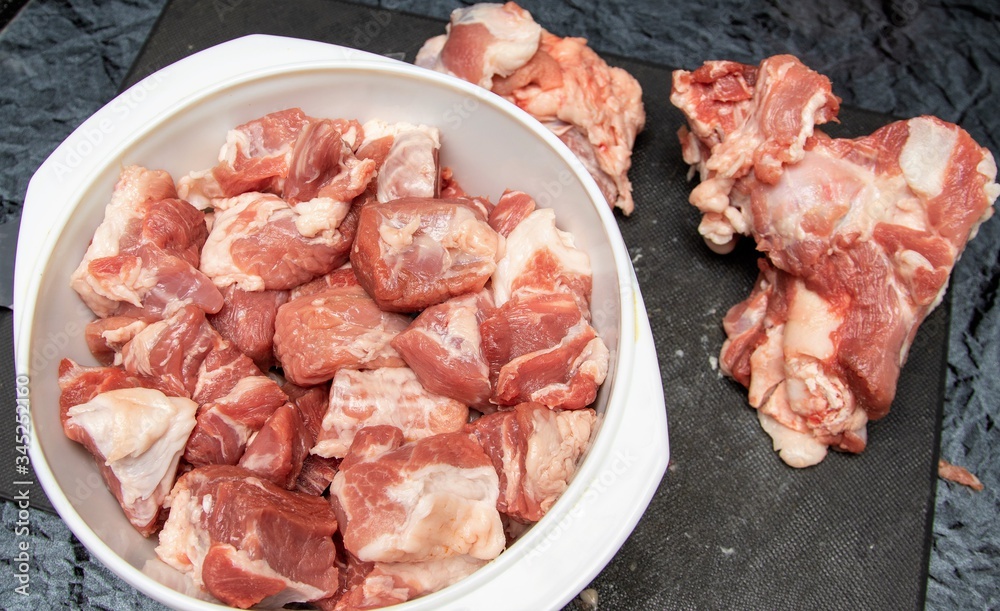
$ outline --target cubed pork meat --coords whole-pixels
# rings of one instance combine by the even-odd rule
[[[494,310],[490,291],[484,290],[454,298],[423,310],[409,326],[392,340],[391,344],[400,354],[424,388],[434,393],[451,398],[471,407],[484,407],[488,405],[491,392],[489,364],[483,354],[480,325]]]
[[[512,410],[496,412],[479,418],[469,426],[493,462],[500,480],[500,493],[497,506],[499,511],[510,518],[526,523],[536,522],[547,513],[566,489],[590,440],[596,421],[596,414],[592,409],[572,410],[554,410],[537,403],[521,403]]]
[[[486,215],[473,200],[446,200],[405,198],[374,206],[365,206],[361,212],[356,239],[351,251],[351,261],[357,279],[382,309],[393,311],[417,311],[444,301],[451,297],[481,290],[495,271],[499,237],[486,221]]]
[[[363,563],[355,570],[357,577],[348,584],[348,589],[335,603],[332,611],[356,611],[380,608],[402,603],[442,589],[468,576],[489,562],[466,555],[419,562],[387,562]]]
[[[337,529],[336,517],[325,499],[286,490],[235,466],[207,466],[192,470],[179,478],[168,499],[170,514],[160,535],[156,552],[160,559],[179,571],[190,574],[195,583],[226,604],[242,608],[255,606],[279,608],[287,604],[328,598],[338,591],[339,579],[333,535]]]
[[[217,313],[208,316],[209,322],[223,337],[231,342],[242,352],[252,359],[255,365],[262,371],[268,371],[275,363],[273,352],[274,322],[278,307],[287,302],[289,295],[288,291],[245,291],[234,284],[222,289],[224,305]]]
[[[371,158],[376,162],[378,169],[376,198],[382,203],[406,197],[434,198],[439,196],[440,186],[440,170],[438,158],[440,147],[440,134],[437,128],[424,125],[416,125],[408,123],[390,123],[374,118],[363,125],[364,140],[358,151],[358,157]]]
[[[461,430],[468,420],[469,412],[467,405],[455,400],[429,391],[423,387],[412,370],[407,367],[391,367],[364,371],[341,369],[334,376],[330,392],[329,408],[322,422],[322,429],[311,452],[320,456],[342,458],[346,455],[358,431],[367,426],[390,425],[399,429],[407,442],[441,433]]]
[[[409,324],[410,319],[400,314],[382,311],[360,285],[327,289],[319,293],[298,297],[280,307],[276,318],[274,344],[275,354],[289,380],[300,385],[316,385],[331,379],[338,370],[345,368],[353,369],[404,366],[404,362],[390,344],[391,339]]]
[[[200,250],[208,235],[203,213],[177,197],[172,178],[167,172],[147,169],[137,166],[126,166],[122,171],[106,210],[104,219],[96,231],[81,263],[71,276],[71,286],[100,318],[123,313],[155,319],[166,316],[186,304],[193,304],[208,312],[217,312],[222,306],[222,297],[218,290],[198,268]]]
[[[466,433],[445,433],[404,444],[401,432],[392,427],[376,426],[360,430],[331,487],[331,500],[340,520],[346,549],[360,560],[372,562],[420,562],[453,558],[467,555],[479,560],[488,560],[497,556],[505,547],[503,528],[496,504],[499,489],[498,478],[491,461],[473,437]]]

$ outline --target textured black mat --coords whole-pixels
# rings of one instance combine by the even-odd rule
[[[948,315],[943,307],[931,316],[917,336],[890,416],[870,426],[870,449],[860,456],[832,455],[818,467],[798,472],[784,466],[774,454],[739,386],[719,376],[712,365],[723,339],[720,321],[727,308],[746,296],[755,276],[755,253],[745,247],[725,258],[711,254],[702,244],[696,230],[699,215],[686,202],[689,186],[675,135],[683,117],[668,104],[669,68],[614,58],[642,82],[648,118],[647,129],[638,139],[632,177],[635,187],[636,213],[618,222],[635,263],[656,338],[671,430],[672,459],[670,469],[644,518],[616,557],[595,581],[602,609],[759,608],[763,609],[920,608],[925,586]],[[189,54],[246,33],[268,33],[333,42],[412,60],[423,40],[444,30],[442,22],[334,2],[299,0],[278,5],[260,0],[173,1],[166,9],[123,86]],[[834,135],[861,135],[889,121],[888,117],[844,108]]]

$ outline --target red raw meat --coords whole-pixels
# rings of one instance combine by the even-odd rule
[[[439,196],[440,186],[440,173],[438,157],[440,146],[440,137],[438,128],[406,123],[388,123],[374,118],[363,126],[365,139],[358,151],[358,157],[371,157],[378,167],[377,188],[376,192],[377,200],[382,203],[406,197],[434,198]]]
[[[357,234],[351,253],[351,262],[358,280],[382,309],[394,311],[416,311],[444,301],[451,297],[481,290],[494,270],[499,238],[486,221],[486,216],[472,200],[445,200],[405,198],[387,203],[364,207],[361,212]]]
[[[594,401],[598,388],[607,375],[610,356],[609,351],[588,321],[573,296],[565,293],[517,296],[496,310],[481,326],[483,350],[490,364],[494,390],[491,400],[498,405],[511,405],[531,401],[541,403],[553,408],[576,409],[585,407]]]
[[[551,409],[538,403],[523,403],[508,411],[501,411],[481,417],[468,426],[491,459],[499,477],[500,491],[497,507],[502,514],[521,522],[536,522],[547,513],[565,490],[577,468],[581,456],[588,447],[596,419],[595,411],[588,409],[567,411]]]
[[[364,371],[341,369],[334,376],[330,392],[329,409],[323,419],[321,431],[311,452],[320,456],[341,458],[345,456],[357,432],[364,427],[379,425],[391,425],[401,430],[405,440],[410,441],[441,433],[459,431],[468,420],[469,412],[467,405],[450,398],[430,392],[421,385],[413,371],[406,367],[391,367]]]
[[[490,214],[488,220],[491,227],[505,238],[509,237],[514,228],[536,210],[536,203],[530,195],[520,191],[505,190],[497,204]]]
[[[305,459],[314,441],[313,436],[304,424],[302,416],[296,406],[286,402],[274,411],[248,444],[238,464],[249,471],[275,484],[290,490],[294,490]]]
[[[293,602],[306,602],[330,597],[338,591],[339,579],[333,535],[337,529],[336,518],[325,499],[285,490],[258,478],[242,468],[227,466],[208,466],[192,470],[179,479],[170,496],[170,514],[162,531],[156,552],[160,559],[181,572],[190,574],[195,582],[224,603],[244,608],[257,605],[277,608]]]
[[[337,370],[344,368],[376,368],[386,366],[401,366],[405,364],[388,342],[409,324],[409,318],[402,315],[381,311],[376,304],[360,286],[345,286],[293,299],[279,308],[275,324],[276,328],[274,340],[275,354],[287,378],[296,384],[313,385],[332,379]]]
[[[165,516],[161,513],[161,506],[174,483],[180,458],[195,421],[196,404],[189,399],[168,396],[157,390],[145,387],[142,381],[117,368],[84,368],[65,358],[60,365],[60,414],[66,437],[83,445],[92,454],[108,488],[118,501],[131,524],[147,538],[159,530]]]
[[[402,435],[395,427],[377,426],[361,429],[331,486],[331,501],[340,519],[346,549],[360,560],[375,562],[420,562],[468,555],[481,560],[493,559],[504,549],[505,539],[499,513],[496,509],[498,479],[491,462],[477,442],[467,433],[444,433],[402,445]]]
[[[71,286],[98,316],[107,317],[118,313],[141,317],[134,310],[142,311],[143,317],[153,319],[167,316],[185,304],[193,304],[211,313],[222,307],[222,296],[206,276],[198,270],[200,249],[209,235],[203,213],[177,197],[171,177],[165,171],[152,171],[134,165],[123,169],[105,214],[82,261],[71,277]]]
[[[394,338],[391,343],[427,390],[457,400],[470,407],[484,407],[488,405],[491,392],[489,364],[483,354],[480,325],[494,310],[490,293],[486,290],[454,298],[440,304],[426,308],[405,330]]]
[[[675,72],[673,101],[690,116],[691,132],[681,134],[686,159],[700,170],[703,180],[690,199],[706,214],[700,230],[711,243],[727,246],[736,232],[750,234],[768,258],[750,298],[731,309],[723,322],[728,336],[720,357],[721,369],[748,387],[749,400],[780,456],[791,466],[804,467],[822,461],[829,447],[860,453],[867,444],[866,422],[886,415],[894,397],[897,379],[918,325],[942,298],[951,269],[978,224],[990,217],[999,192],[994,158],[959,127],[929,116],[895,122],[859,139],[832,139],[814,129],[814,124],[833,119],[839,102],[830,92],[829,81],[787,55],[764,60],[756,71],[729,62],[719,66],[709,64],[694,73]]]
[[[242,352],[252,359],[259,369],[266,372],[274,365],[273,346],[274,322],[278,307],[287,302],[289,295],[288,291],[262,291],[254,292],[242,290],[235,285],[231,285],[222,290],[224,305],[218,312],[207,317],[209,321],[222,337],[230,341]]]

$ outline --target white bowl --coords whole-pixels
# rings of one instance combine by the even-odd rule
[[[593,323],[611,350],[610,373],[598,396],[599,431],[570,487],[548,515],[491,563],[452,587],[396,607],[400,609],[556,609],[570,600],[605,566],[635,526],[661,479],[668,460],[666,417],[655,350],[634,272],[611,211],[587,171],[562,143],[528,115],[493,94],[459,80],[357,50],[287,38],[251,36],[214,47],[169,66],[133,86],[87,120],[57,148],[31,179],[22,215],[15,274],[15,334],[17,373],[28,377],[32,422],[30,458],[47,496],[80,541],[109,568],[141,592],[173,608],[218,609],[223,607],[189,597],[184,578],[164,565],[155,571],[155,540],[144,539],[129,524],[112,495],[104,488],[93,460],[82,447],[64,437],[58,415],[57,365],[63,356],[94,365],[82,333],[92,316],[69,287],[69,279],[100,221],[121,167],[130,163],[169,170],[176,179],[191,169],[213,166],[221,140],[229,128],[272,111],[297,105],[312,116],[419,122],[439,126],[443,135],[442,163],[452,167],[466,190],[496,199],[506,187],[531,193],[541,206],[554,208],[560,228],[572,232],[593,263]]]

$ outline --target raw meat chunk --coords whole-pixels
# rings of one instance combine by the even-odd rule
[[[137,387],[104,391],[85,402],[68,408],[63,426],[67,437],[84,445],[96,460],[106,484],[119,502],[131,524],[144,536],[148,537],[159,529],[161,522],[161,505],[174,483],[180,458],[189,435],[195,424],[196,403],[187,398],[167,396],[157,390]]]
[[[378,165],[376,200],[382,203],[406,197],[435,198],[439,193],[439,168],[438,157],[440,146],[440,134],[437,128],[406,123],[390,124],[374,118],[363,126],[365,139],[358,151],[359,157],[371,157]]]
[[[381,311],[376,304],[360,286],[345,286],[294,299],[279,308],[275,324],[275,354],[289,380],[300,385],[314,385],[330,380],[339,369],[348,368],[353,369],[404,366],[404,362],[390,344],[391,339],[409,324],[409,318],[399,314]]]
[[[391,427],[379,426],[360,430],[331,487],[331,499],[340,519],[346,549],[360,560],[375,562],[419,562],[452,558],[465,555],[481,560],[493,559],[504,549],[505,539],[499,513],[496,509],[498,479],[491,462],[477,442],[466,433],[445,433],[401,445],[402,435]]]
[[[405,198],[383,204],[364,207],[361,212],[357,234],[351,253],[351,262],[358,280],[382,309],[393,311],[416,311],[444,301],[450,297],[481,290],[496,267],[495,260],[500,238],[486,222],[486,215],[467,200],[445,200]]]
[[[698,230],[712,249],[724,253],[730,251],[738,234],[747,232],[746,222],[738,208],[730,204],[730,193],[735,181],[753,172],[758,179],[768,184],[776,182],[784,165],[802,160],[807,139],[813,135],[815,126],[836,119],[840,101],[832,92],[829,80],[805,66],[794,56],[780,55],[766,59],[757,67],[729,61],[713,61],[692,72],[680,70],[674,72],[671,102],[683,111],[689,120],[688,128],[682,127],[679,134],[685,161],[700,173],[701,183],[691,191],[690,200],[704,215]]]
[[[454,298],[423,310],[407,328],[390,342],[413,371],[423,387],[432,392],[457,400],[470,407],[483,407],[488,405],[491,393],[489,364],[483,354],[480,326],[494,309],[490,292],[486,290]]]
[[[500,492],[497,507],[502,514],[522,522],[537,522],[554,504],[565,490],[576,469],[581,456],[588,446],[596,420],[596,413],[590,409],[566,411],[550,409],[538,403],[522,403],[510,411],[501,411],[481,417],[468,426],[492,460],[500,481]]]
[[[85,338],[91,352],[102,365],[113,365],[123,348],[134,336],[148,325],[148,321],[128,316],[111,316],[107,318],[100,318],[88,323],[85,329]]]
[[[246,608],[256,605],[263,607],[281,607],[290,603],[318,600],[332,596],[340,587],[333,536],[337,529],[337,522],[327,500],[286,490],[258,478],[242,468],[227,466],[207,466],[188,472],[179,479],[169,497],[170,514],[160,536],[156,552],[160,559],[179,571],[190,574],[195,583],[226,604]]]
[[[499,405],[515,405],[522,402],[538,402],[553,408],[576,409],[585,407],[594,401],[599,386],[607,375],[610,357],[608,349],[587,320],[577,302],[568,293],[545,295],[519,295],[502,306],[481,325],[483,350],[490,364],[494,390],[491,401]]]
[[[491,227],[500,234],[507,238],[518,224],[536,210],[536,203],[530,195],[520,191],[505,190],[494,209],[490,213],[488,220]]]
[[[886,415],[892,402],[900,370],[919,324],[942,298],[952,266],[979,224],[991,216],[999,190],[993,156],[958,127],[929,116],[896,122],[858,139],[833,139],[813,129],[813,124],[833,119],[839,100],[829,92],[829,82],[787,55],[764,60],[757,72],[733,63],[709,64],[692,74],[676,72],[673,100],[689,115],[692,131],[681,134],[686,159],[700,170],[703,180],[691,198],[715,227],[729,225],[719,234],[702,232],[719,246],[737,231],[751,235],[768,258],[750,298],[730,310],[724,321],[727,337],[720,359],[721,369],[748,387],[749,400],[783,460],[799,468],[822,461],[828,447],[860,453],[867,444],[866,422]]]
[[[171,177],[166,172],[149,170],[138,166],[128,166],[123,169],[105,212],[105,218],[97,230],[83,260],[71,276],[71,286],[97,316],[106,317],[119,313],[122,306],[141,310],[147,318],[163,318],[185,304],[194,304],[209,312],[216,312],[222,305],[221,295],[205,275],[198,271],[199,252],[207,237],[207,227],[202,213],[177,197]]]
[[[362,563],[356,570],[358,574],[353,583],[348,583],[348,590],[333,607],[334,611],[351,611],[365,609],[374,609],[402,603],[442,589],[465,578],[486,564],[486,560],[477,559],[470,556],[456,556],[444,559],[419,562],[378,563]]]
[[[459,431],[468,420],[469,410],[465,404],[428,391],[421,385],[413,371],[406,367],[393,367],[362,371],[341,368],[334,377],[331,388],[329,408],[322,422],[322,429],[311,452],[320,456],[344,458],[358,430],[366,426],[389,425],[399,428],[407,442],[441,433]]]
[[[297,408],[305,426],[314,440],[318,437],[322,427],[322,421],[328,409],[329,404],[330,384],[307,387],[299,386],[287,381],[281,388]]]
[[[172,395],[190,397],[194,395],[200,378],[199,369],[207,354],[215,348],[217,333],[207,322],[205,312],[196,306],[187,305],[168,318],[148,325],[122,347],[121,362],[126,371],[135,376],[158,378],[162,387],[169,389]]]
[[[550,209],[537,209],[517,224],[507,237],[504,255],[497,264],[492,283],[496,305],[500,307],[517,294],[536,295],[564,293],[574,296],[588,319],[592,284],[592,272],[588,254],[576,247],[572,235],[556,228],[554,211]]]
[[[230,130],[219,154],[219,164],[211,169],[193,172],[178,182],[178,192],[198,208],[216,207],[219,199],[234,197],[249,192],[264,192],[283,196],[294,204],[323,196],[337,198],[344,184],[355,182],[347,177],[358,173],[371,175],[375,167],[370,163],[356,164],[352,151],[360,142],[363,133],[357,121],[338,119],[317,119],[309,117],[297,107],[267,114]]]
[[[310,495],[319,496],[324,494],[338,471],[340,459],[332,458],[327,458],[312,454],[308,454],[304,460],[295,485],[295,490]]]
[[[252,473],[286,489],[294,490],[304,461],[315,438],[306,427],[298,408],[290,403],[285,403],[276,409],[249,442],[238,464]]]
[[[295,299],[307,295],[312,295],[323,292],[328,289],[342,288],[347,287],[359,287],[360,285],[349,263],[344,266],[304,284],[295,287],[290,293],[290,298]]]
[[[289,295],[288,291],[262,291],[254,292],[242,290],[235,285],[230,285],[222,290],[224,305],[218,312],[208,317],[209,322],[223,337],[231,342],[242,352],[252,359],[257,367],[262,371],[267,371],[274,365],[273,346],[274,322],[278,307],[287,302]]]
[[[201,269],[220,289],[233,284],[244,291],[287,290],[340,267],[348,260],[351,236],[339,232],[338,227],[347,216],[351,207],[350,202],[339,202],[324,213],[323,220],[326,227],[309,237],[299,228],[303,215],[275,194],[247,193],[221,202],[226,207],[216,214],[215,222],[202,251]]]
[[[525,10],[511,1],[503,5],[484,3],[453,10],[447,34],[429,39],[417,54],[416,65],[454,75],[497,93],[525,110],[562,139],[581,160],[596,180],[610,205],[619,207],[627,215],[635,208],[627,173],[631,165],[632,146],[645,121],[641,88],[636,80],[622,69],[611,67],[586,45],[586,39],[555,36],[540,27]]]

